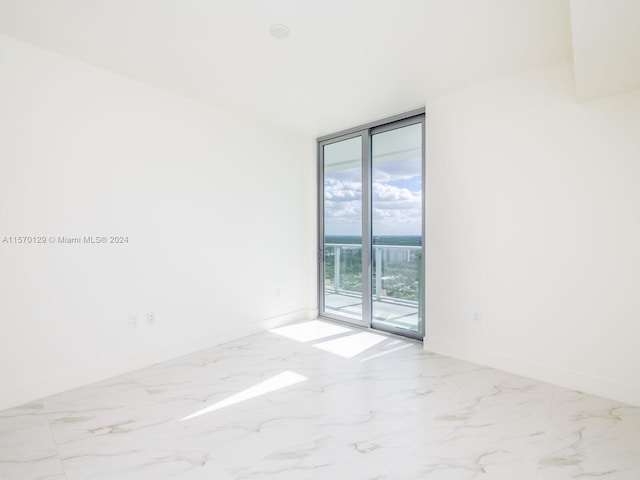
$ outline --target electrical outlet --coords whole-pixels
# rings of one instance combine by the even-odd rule
[[[476,312],[475,312],[473,316],[475,323],[481,323],[482,321],[482,319],[480,313]]]
[[[276,287],[275,292],[275,297],[278,298],[281,296],[281,289],[280,287]]]
[[[147,324],[150,325],[154,325],[156,322],[156,316],[154,312],[151,312],[147,313]]]
[[[133,329],[137,328],[138,323],[138,319],[136,315],[130,315],[129,318],[129,327]]]

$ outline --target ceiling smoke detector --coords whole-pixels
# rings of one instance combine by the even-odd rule
[[[289,28],[285,25],[281,24],[275,24],[271,26],[269,30],[272,36],[277,39],[282,39],[286,38],[289,34],[290,32]]]

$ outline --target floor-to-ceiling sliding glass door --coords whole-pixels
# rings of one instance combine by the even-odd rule
[[[321,216],[324,220],[321,226],[321,263],[322,267],[321,310],[327,316],[367,326],[368,311],[367,302],[362,301],[368,297],[364,290],[367,285],[364,273],[368,260],[362,233],[366,214],[366,206],[363,201],[363,177],[366,173],[363,168],[363,151],[366,145],[362,133],[320,144],[320,170],[323,180],[323,193],[320,205]]]
[[[372,234],[372,274],[373,296],[371,321],[373,327],[414,336],[422,333],[422,298],[423,294],[422,241],[422,176],[422,136],[423,124],[409,120],[382,126],[371,131],[371,153],[372,189],[371,202],[372,216],[371,220]]]
[[[424,113],[413,112],[407,115],[319,140],[320,283],[319,288],[320,314],[324,316],[420,339],[424,336],[423,304],[424,288],[423,221],[424,195],[423,188],[424,166]]]

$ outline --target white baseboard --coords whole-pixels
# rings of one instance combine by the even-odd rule
[[[635,385],[585,373],[525,359],[479,350],[432,337],[424,338],[424,350],[443,355],[498,369],[504,371],[553,384],[569,389],[595,395],[633,405],[640,406],[640,385]]]
[[[62,392],[124,374],[142,368],[186,355],[262,331],[296,321],[309,319],[313,313],[313,309],[302,309],[278,316],[237,327],[217,334],[196,339],[156,351],[148,352],[142,352],[134,356],[114,359],[108,363],[87,369],[80,368],[76,370],[63,372],[58,375],[40,379],[7,389],[0,389],[0,411],[44,398]]]

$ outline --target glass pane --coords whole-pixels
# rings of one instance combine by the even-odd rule
[[[362,163],[362,141],[360,136],[324,146],[324,177],[323,181],[324,221],[324,308],[325,312],[361,322],[362,318]]]
[[[372,292],[373,298],[372,321],[420,333],[422,312],[421,304],[422,290],[422,124],[416,124],[373,135],[372,140],[372,233],[373,237],[372,268]]]

